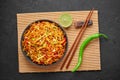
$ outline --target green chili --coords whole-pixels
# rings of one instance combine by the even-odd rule
[[[90,36],[86,39],[84,40],[80,47],[79,52],[78,62],[72,71],[73,72],[75,72],[80,66],[82,62],[83,53],[85,48],[90,41],[97,38],[102,37],[107,38],[105,39],[109,38],[104,34],[100,33],[95,33],[97,34],[94,34]]]

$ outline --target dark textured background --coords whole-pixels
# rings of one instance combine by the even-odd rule
[[[66,80],[120,80],[120,41],[120,36],[119,38],[120,32],[120,5],[119,7],[120,1],[118,0],[0,0],[0,80],[52,80],[50,79],[59,80],[63,79]],[[100,39],[101,47],[101,60],[102,70],[100,71],[77,72],[73,73],[69,72],[49,73],[32,73],[20,74],[18,71],[18,63],[17,44],[17,25],[16,14],[19,13],[23,13],[40,12],[59,11],[66,11],[89,10],[93,7],[99,11],[99,26],[100,32],[107,34],[109,36],[109,40],[107,41]]]

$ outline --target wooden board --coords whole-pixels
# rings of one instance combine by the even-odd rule
[[[27,73],[31,72],[29,73],[36,72],[60,72],[71,71],[73,69],[77,62],[78,58],[79,47],[81,43],[85,38],[94,33],[98,33],[99,32],[98,21],[98,12],[99,11],[95,10],[91,19],[93,20],[93,24],[92,26],[87,28],[83,36],[79,45],[71,63],[69,69],[62,68],[64,69],[62,70],[60,70],[60,67],[62,63],[64,60],[64,59],[61,61],[53,65],[47,66],[37,66],[30,63],[29,63],[23,55],[20,47],[20,43],[21,35],[23,32],[23,31],[26,27],[28,25],[32,22],[36,21],[34,20],[44,19],[48,19],[58,22],[58,17],[64,12],[44,12],[38,13],[40,12],[36,13],[22,13],[17,14],[18,37],[18,54],[19,72],[22,73]],[[81,66],[78,71],[82,71],[95,70],[101,70],[100,57],[100,48],[99,39],[96,39],[92,41],[91,42],[86,48],[84,52],[83,58],[83,62]],[[90,11],[65,11],[65,12],[70,14],[73,18],[73,23],[76,21],[84,21],[86,18],[89,12]],[[75,29],[74,25],[72,25],[70,28],[66,29],[65,30],[67,34],[68,38],[68,47],[69,45],[68,49],[68,51],[74,41],[78,32],[81,29]]]

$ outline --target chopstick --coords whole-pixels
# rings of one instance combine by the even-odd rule
[[[78,38],[75,44],[73,50],[72,48],[73,51],[71,52],[73,52],[68,63],[66,67],[67,70],[71,62],[77,48],[79,42],[82,37],[83,34],[87,27],[87,25],[93,13],[93,9],[94,10],[93,8],[91,12],[90,10],[90,13],[87,18],[85,22],[82,27],[82,28],[79,33],[77,37],[78,37]]]
[[[69,66],[75,53],[76,49],[81,38],[83,34],[87,27],[88,22],[90,19],[93,13],[94,9],[94,7],[89,13],[87,17],[85,22],[79,32],[73,44],[72,45],[72,46],[68,52],[68,54],[65,59],[61,67],[60,68],[61,71],[65,65],[66,62],[70,54],[72,54],[66,67],[67,70]]]

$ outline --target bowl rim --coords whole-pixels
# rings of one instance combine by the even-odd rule
[[[66,33],[64,29],[61,25],[56,22],[52,20],[46,19],[39,19],[41,20],[36,20],[32,22],[27,26],[26,27],[23,31],[21,37],[20,44],[21,50],[24,56],[26,57],[27,61],[29,61],[31,64],[39,66],[48,66],[59,63],[61,60],[62,62],[62,60],[64,57],[68,49],[68,38]],[[42,21],[47,21],[53,23],[55,23],[57,26],[58,27],[61,29],[66,39],[66,44],[64,54],[60,59],[56,61],[51,64],[43,65],[45,64],[38,64],[32,61],[32,59],[28,56],[25,54],[28,52],[24,51],[23,50],[22,42],[24,38],[23,36],[26,30],[28,30],[31,26],[31,24],[39,22],[41,22]]]

